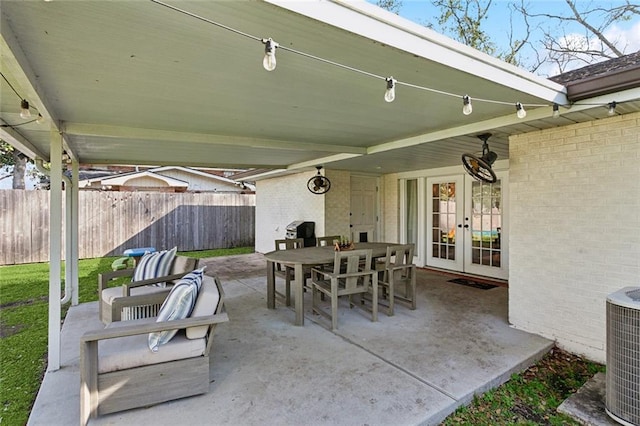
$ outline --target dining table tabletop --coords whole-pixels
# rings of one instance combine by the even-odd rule
[[[304,269],[310,267],[321,265],[330,264],[334,263],[335,253],[334,246],[324,246],[320,247],[306,247],[295,249],[273,251],[264,254],[267,264],[267,307],[270,309],[275,309],[275,264],[282,264],[294,268],[294,278],[292,286],[294,294],[295,319],[294,324],[300,326],[304,325]],[[372,259],[386,256],[387,247],[399,244],[397,243],[375,242],[360,242],[354,244],[354,249],[372,249]]]

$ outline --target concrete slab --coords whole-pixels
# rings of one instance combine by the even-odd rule
[[[395,425],[438,424],[459,406],[470,401],[474,393],[482,392],[507,380],[511,373],[522,370],[543,355],[552,346],[552,342],[511,328],[507,321],[507,288],[481,290],[449,283],[450,277],[422,270],[418,274],[418,309],[413,311],[399,305],[393,318],[380,311],[379,322],[371,323],[369,315],[358,309],[349,309],[346,303],[340,306],[339,331],[332,333],[325,318],[310,313],[310,294],[305,294],[305,327],[293,326],[294,311],[279,304],[275,310],[266,309],[266,264],[258,254],[245,257],[231,256],[225,259],[206,260],[207,272],[220,274],[226,294],[226,304],[230,322],[219,325],[214,338],[210,375],[211,387],[207,394],[146,408],[107,415],[91,421],[92,425],[121,424],[261,425],[266,424],[291,425],[307,424],[320,425]],[[78,338],[86,330],[100,326],[97,316],[97,303],[80,305],[71,309],[63,327],[63,369],[46,375],[29,421],[30,425],[78,424],[79,415]]]
[[[598,373],[589,380],[575,393],[568,398],[558,407],[557,411],[569,415],[581,424],[589,426],[615,426],[619,424],[606,414],[605,406],[606,377],[605,373]]]

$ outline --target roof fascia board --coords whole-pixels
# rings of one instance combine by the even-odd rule
[[[513,88],[544,100],[564,105],[568,103],[566,98],[564,86],[526,71],[467,46],[364,1],[342,0],[331,0],[322,2],[312,1],[263,0],[279,7],[311,18],[413,54],[418,56],[468,73],[504,86]],[[395,76],[401,81],[401,76]]]
[[[571,101],[577,101],[595,96],[613,93],[640,86],[640,64],[633,67],[618,71],[610,72],[603,75],[599,75],[568,83],[567,85],[568,97]]]
[[[255,148],[262,148],[304,151],[314,151],[359,154],[366,154],[366,148],[349,146],[316,144],[303,142],[289,141],[209,134],[171,131],[166,130],[137,128],[95,124],[63,122],[63,132],[69,135],[90,136],[98,137],[170,141],[182,141],[192,143],[199,143],[244,146]]]

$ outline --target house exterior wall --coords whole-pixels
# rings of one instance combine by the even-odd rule
[[[221,181],[212,176],[211,178],[193,173],[189,173],[178,169],[171,169],[165,170],[156,173],[165,176],[177,179],[189,183],[188,191],[205,191],[228,192],[241,192],[240,188],[234,184]]]
[[[606,321],[605,316],[606,296],[622,287],[640,285],[640,112],[519,135],[510,138],[510,237],[509,318],[514,327],[554,339],[564,348],[599,362],[605,362]]]
[[[392,242],[401,242],[398,232],[400,220],[399,213],[400,205],[399,207],[398,178],[398,174],[390,174],[383,176],[382,181],[381,213],[382,218],[381,237],[381,241]]]
[[[164,181],[160,179],[148,176],[143,176],[141,177],[135,177],[127,180],[123,186],[132,187],[143,187],[147,188],[156,187],[166,187],[170,186]]]
[[[350,235],[350,187],[351,173],[346,171],[326,170],[325,174],[332,182],[330,191],[325,194],[325,221],[324,233],[320,234],[316,229],[316,236],[323,236],[338,235],[346,237]]]
[[[324,235],[325,229],[325,196],[313,194],[307,189],[307,181],[317,173],[315,171],[256,181],[256,212],[255,251],[263,253],[275,250],[274,241],[285,237],[287,225],[296,220],[315,221],[315,235]],[[334,190],[332,181],[332,188],[330,192]]]

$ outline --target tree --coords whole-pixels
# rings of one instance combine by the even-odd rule
[[[545,61],[555,64],[560,72],[580,66],[625,55],[625,49],[629,46],[621,46],[622,41],[617,39],[613,36],[607,35],[608,30],[616,23],[630,20],[640,15],[640,4],[634,4],[627,0],[622,4],[605,7],[596,7],[590,2],[579,2],[575,0],[564,0],[568,10],[563,14],[539,13],[532,13],[527,4],[522,0],[520,4],[514,8],[526,19],[534,19],[547,23],[540,26],[543,36],[541,43],[546,53]],[[577,24],[584,30],[580,36],[567,34],[565,29],[567,25],[572,23]]]
[[[27,165],[34,162],[30,158],[6,142],[0,139],[0,181],[12,177],[13,177],[12,189],[25,189],[25,179],[27,175],[33,178],[43,177],[43,175],[33,168],[29,169]]]
[[[377,0],[376,5],[389,11],[398,14],[400,10],[402,5],[402,1],[400,0]]]
[[[437,19],[438,28],[433,28],[460,42],[510,63],[527,69],[533,72],[562,72],[602,60],[622,56],[628,52],[628,46],[609,31],[617,24],[640,17],[640,4],[635,4],[628,0],[622,0],[613,5],[606,7],[602,6],[605,2],[590,2],[574,0],[563,0],[564,9],[563,13],[536,12],[532,4],[522,0],[508,3],[510,14],[510,25],[506,36],[507,42],[502,45],[497,45],[487,32],[487,19],[496,6],[492,0],[430,0],[440,10]],[[401,0],[379,0],[377,4],[383,7],[390,2],[396,11],[402,7]],[[568,27],[581,29],[580,34],[567,32]],[[504,7],[504,2],[498,7]]]

